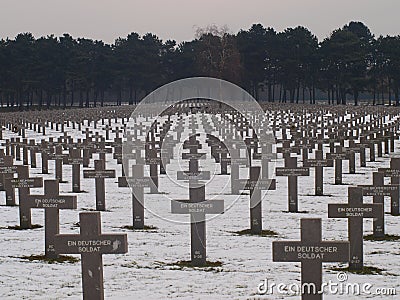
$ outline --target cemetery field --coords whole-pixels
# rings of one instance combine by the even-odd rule
[[[199,151],[206,153],[206,158],[199,160],[200,169],[210,171],[211,179],[207,181],[205,189],[205,200],[224,200],[224,214],[206,215],[207,265],[202,267],[190,266],[191,255],[190,214],[171,214],[171,200],[189,200],[188,182],[177,180],[177,171],[187,171],[190,163],[181,157],[185,151],[181,145],[173,148],[174,156],[166,167],[166,174],[158,174],[158,194],[152,194],[148,188],[144,189],[145,229],[124,228],[132,225],[132,195],[130,187],[118,187],[118,177],[122,177],[122,168],[113,157],[113,153],[94,153],[87,167],[80,166],[80,193],[72,192],[72,165],[64,163],[62,171],[63,182],[59,184],[60,195],[77,196],[77,209],[61,209],[59,213],[60,234],[79,234],[79,213],[96,211],[96,191],[94,178],[85,178],[83,171],[95,169],[95,160],[105,155],[105,170],[115,170],[115,178],[105,178],[105,211],[101,212],[101,229],[103,234],[127,234],[128,253],[103,255],[104,293],[106,299],[299,299],[300,295],[287,295],[277,292],[263,295],[259,294],[259,285],[267,280],[269,284],[301,284],[301,262],[273,262],[272,245],[274,241],[300,241],[300,223],[302,218],[322,218],[322,241],[348,241],[348,220],[344,218],[328,218],[328,204],[348,204],[348,186],[372,185],[374,173],[380,168],[390,168],[391,158],[400,157],[400,142],[396,139],[394,143],[394,151],[370,161],[368,149],[366,166],[360,168],[360,153],[355,154],[355,174],[349,174],[349,160],[342,160],[342,184],[335,185],[335,170],[333,166],[323,168],[323,195],[315,196],[315,166],[309,166],[309,176],[298,176],[298,212],[288,212],[288,176],[275,176],[275,168],[285,168],[285,162],[280,152],[268,165],[269,172],[276,181],[276,190],[262,191],[262,229],[274,232],[269,234],[256,235],[240,234],[239,232],[250,228],[249,213],[249,190],[244,190],[242,195],[231,195],[231,166],[227,167],[229,175],[222,175],[219,164],[211,157],[206,135],[201,133],[203,117],[196,116],[191,119],[199,124],[197,141],[203,146]],[[19,206],[6,206],[6,194],[3,190],[0,201],[0,299],[82,299],[81,254],[67,254],[79,260],[72,262],[49,262],[34,259],[35,255],[45,255],[45,227],[23,230],[8,228],[19,225]],[[364,239],[364,266],[378,268],[378,274],[357,274],[346,272],[346,282],[354,284],[371,284],[370,293],[350,297],[350,299],[400,299],[400,240],[369,241]],[[105,138],[106,126],[99,121],[94,130],[94,124],[85,122],[80,129],[65,125],[64,130],[73,140],[85,139],[87,129]],[[390,197],[386,196],[384,202],[385,212],[385,234],[400,235],[399,216],[390,215],[391,208]],[[55,178],[56,166],[55,160],[48,160],[48,174],[43,174],[41,153],[37,153],[37,167],[28,169],[30,177],[42,177],[44,181]],[[62,131],[46,126],[46,135],[26,127],[25,137],[39,143],[45,138],[51,137],[55,139],[64,136]],[[348,263],[323,263],[323,282],[338,282],[338,268],[346,268]],[[112,119],[107,141],[114,140],[118,128],[123,128],[123,118]],[[44,225],[44,209],[31,209],[32,224]],[[373,234],[373,218],[365,218],[363,222],[363,236]],[[3,140],[20,137],[12,128],[5,128],[2,133]],[[275,154],[282,145],[282,131],[276,130],[277,143],[271,146]],[[183,117],[183,136],[190,135],[190,117]],[[349,294],[325,294],[324,299],[349,299]],[[390,296],[377,295],[379,289],[395,289],[398,295]],[[240,178],[247,178],[250,170],[244,166],[239,167]],[[43,187],[32,187],[29,192],[34,195],[44,193]],[[302,155],[293,153],[291,157],[296,157],[298,168],[304,164]],[[331,152],[329,144],[323,144],[322,148],[324,155]],[[365,196],[364,203],[373,203],[372,196]],[[144,166],[144,175],[149,177],[149,165]],[[254,160],[251,166],[261,166],[261,160]],[[15,159],[14,165],[22,165],[24,161]],[[384,176],[384,182],[387,186],[392,180]],[[19,192],[17,188],[15,197],[19,203]],[[72,157],[65,148],[62,153]],[[214,121],[207,114],[204,119]],[[314,159],[314,150],[308,157]],[[349,145],[346,139],[345,148]]]

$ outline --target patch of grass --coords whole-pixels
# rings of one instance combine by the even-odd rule
[[[389,252],[381,251],[374,251],[369,253],[371,255],[373,255],[386,254]]]
[[[12,226],[8,226],[7,229],[14,230],[28,230],[41,228],[44,226],[37,224],[32,224],[30,228],[22,228],[18,225]]]
[[[232,232],[238,235],[247,235],[264,236],[278,236],[278,233],[274,232],[276,231],[268,230],[262,230],[261,234],[256,234],[251,232],[251,229],[247,229],[243,230],[234,232]]]
[[[45,262],[50,264],[57,263],[74,263],[79,262],[79,259],[75,257],[69,256],[60,255],[58,258],[48,258],[44,256],[46,255],[33,255],[29,256],[23,256],[19,258],[31,261],[40,261]]]
[[[333,197],[333,195],[331,194],[315,195],[316,194],[306,194],[303,196],[314,197]]]
[[[188,269],[199,270],[209,272],[221,272],[223,263],[219,261],[211,262],[213,261],[206,261],[206,264],[203,266],[194,266],[191,261],[185,261],[181,260],[183,261],[172,262],[174,263],[169,263],[157,262],[158,265],[167,267],[171,267],[175,270],[181,270]]]
[[[134,230],[145,230],[143,231],[150,230],[148,231],[153,230],[157,230],[158,228],[154,226],[150,225],[149,226],[145,225],[143,229],[137,229],[130,225],[128,225],[120,227],[123,229]]]
[[[310,212],[308,211],[299,211],[295,212],[285,211],[281,211],[284,213],[294,213],[307,214]]]
[[[382,272],[386,270],[382,269],[381,269],[374,267],[364,266],[363,269],[359,270],[351,270],[347,267],[348,268],[333,268],[330,270],[334,271],[343,272],[347,272],[360,275],[382,275]]]
[[[112,212],[112,211],[107,209],[105,210],[98,210],[94,208],[81,208],[81,211],[87,211],[94,212],[98,211],[105,212]]]
[[[222,267],[223,263],[219,261],[212,262],[207,260],[205,266],[193,266],[191,261],[180,261],[169,263],[159,261],[155,261],[152,266],[147,266],[139,265],[135,260],[130,263],[121,265],[124,267],[139,269],[166,270],[164,269],[175,270],[186,270],[190,269],[195,270],[209,272],[221,272],[223,271]]]
[[[364,236],[364,240],[371,241],[396,241],[400,240],[400,236],[396,235],[392,235],[386,234],[385,235],[384,237],[375,237],[372,235],[368,235]]]

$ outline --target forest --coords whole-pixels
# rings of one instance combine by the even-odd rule
[[[233,35],[228,28],[214,25],[196,29],[194,40],[178,43],[173,40],[162,40],[151,32],[141,36],[134,32],[123,38],[119,38],[112,44],[86,38],[75,38],[68,34],[57,37],[53,35],[36,38],[30,33],[20,33],[13,39],[0,39],[0,106],[19,109],[74,106],[83,107],[110,105],[136,104],[146,95],[164,84],[180,79],[198,76],[206,76],[224,79],[239,85],[260,101],[288,103],[315,103],[322,100],[331,105],[358,104],[366,102],[372,105],[399,105],[400,69],[400,36],[374,36],[366,25],[360,22],[352,22],[335,30],[321,42],[308,28],[300,26],[279,32],[272,28],[267,28],[260,24],[253,24],[249,30],[241,30]]]

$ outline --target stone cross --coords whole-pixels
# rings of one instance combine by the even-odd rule
[[[157,156],[157,151],[155,148],[151,148],[146,151],[146,156],[145,160],[146,164],[150,166],[150,178],[152,179],[153,183],[150,188],[150,193],[154,194],[158,193],[158,167],[161,163],[161,158]]]
[[[382,217],[382,204],[363,204],[363,192],[362,188],[354,187],[348,187],[348,204],[328,204],[328,218],[348,218],[348,232],[350,244],[350,255],[349,270],[362,270],[363,266],[363,218],[373,218]]]
[[[248,165],[248,159],[246,158],[240,158],[240,150],[238,149],[231,149],[231,158],[227,158],[230,160],[231,168],[231,193],[235,195],[241,194],[240,193],[240,186],[238,181],[237,180],[239,179],[239,175],[240,165]]]
[[[83,212],[79,214],[80,220],[80,234],[60,234],[55,236],[55,249],[57,254],[81,254],[83,299],[88,300],[104,300],[104,295],[103,270],[102,254],[123,254],[128,252],[127,234],[102,234],[101,229],[101,219],[100,212]]]
[[[348,159],[348,155],[347,154],[342,152],[342,146],[337,146],[335,147],[336,151],[335,153],[327,153],[327,156],[326,154],[327,159],[333,159],[335,162],[335,185],[341,185],[342,183],[342,173],[343,175],[342,166],[342,160]]]
[[[322,293],[318,293],[322,287],[322,263],[327,262],[349,262],[349,242],[345,241],[322,241],[322,228],[321,219],[301,219],[301,241],[274,241],[272,245],[273,259],[274,262],[301,262],[301,284],[313,284],[315,288],[305,289],[302,294],[302,300],[318,300],[322,299]]]
[[[376,238],[381,238],[385,236],[384,207],[384,196],[399,197],[399,186],[395,185],[385,186],[384,183],[384,174],[379,172],[373,172],[373,185],[360,185],[357,187],[361,187],[363,191],[363,196],[373,196],[373,203],[382,205],[382,210],[381,214],[377,217],[373,219],[373,236]]]
[[[41,151],[42,169],[42,174],[48,174],[48,154],[50,150],[49,148],[49,144],[47,141],[43,140],[41,142],[40,148],[41,146],[40,153]]]
[[[83,170],[83,178],[88,178],[95,179],[96,202],[96,210],[101,211],[106,211],[105,196],[105,183],[104,178],[115,178],[116,176],[115,170],[105,170],[105,160],[95,160],[95,170]]]
[[[72,192],[78,193],[81,192],[80,185],[80,165],[83,164],[83,158],[81,157],[81,153],[80,149],[70,149],[70,155],[67,159],[66,163],[72,165]]]
[[[382,172],[383,173],[385,177],[391,177],[391,184],[394,185],[399,185],[400,183],[400,158],[391,158],[390,164],[390,168],[378,168],[378,172]],[[392,194],[391,197],[391,215],[395,216],[399,216],[400,214],[400,206],[399,195],[397,194]]]
[[[201,183],[191,183],[189,189],[189,201],[185,200],[171,200],[171,213],[176,214],[190,214],[191,230],[191,262],[193,266],[202,266],[206,265],[206,225],[205,214],[220,214],[224,212],[224,200],[205,200],[205,186]]]
[[[43,178],[29,178],[29,166],[23,166],[19,165],[17,168],[18,178],[7,178],[4,182],[6,190],[18,188],[19,192],[19,204],[20,226],[21,229],[28,229],[32,228],[31,219],[31,213],[30,208],[26,199],[28,197],[30,188],[41,187],[43,186]]]
[[[127,177],[127,182],[129,183],[132,190],[132,202],[133,224],[133,229],[144,229],[144,188],[150,188],[154,183],[150,177],[144,177],[144,165],[132,165],[132,177]]]
[[[63,162],[67,160],[68,155],[62,153],[63,149],[61,145],[57,145],[54,149],[54,153],[49,153],[48,156],[48,160],[55,160],[55,178],[59,180],[60,183],[63,183]]]
[[[267,179],[261,178],[261,167],[255,166],[250,168],[250,176],[249,180],[245,179],[239,179],[239,184],[246,190],[250,190],[250,225],[251,233],[256,234],[262,234],[262,201],[261,196],[262,190],[276,190],[276,181],[273,179]]]
[[[306,167],[314,167],[315,169],[315,195],[318,196],[322,196],[323,194],[323,168],[326,167],[333,167],[333,160],[331,159],[323,159],[323,151],[321,150],[316,150],[315,153],[315,159],[308,159],[303,162],[303,166]]]
[[[37,167],[36,160],[37,147],[35,143],[35,140],[31,140],[29,141],[30,159],[30,164],[31,168],[35,168]]]
[[[297,176],[309,176],[309,168],[305,167],[297,167],[297,157],[287,157],[285,160],[285,167],[276,167],[276,176],[288,176],[288,200],[289,212],[298,212],[298,185]]]
[[[34,209],[45,209],[45,257],[55,259],[59,257],[55,251],[54,244],[55,235],[59,234],[59,209],[77,209],[77,196],[65,196],[59,195],[59,180],[44,180],[44,195],[28,195],[24,201],[27,208]]]
[[[3,155],[0,159],[0,190],[5,191],[6,193],[6,205],[9,206],[14,206],[16,205],[15,198],[15,193],[14,188],[9,187],[7,189],[4,183],[6,179],[13,178],[15,172],[16,174],[17,170],[17,166],[13,166],[13,157],[9,155]]]

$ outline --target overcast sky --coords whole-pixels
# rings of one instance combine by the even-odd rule
[[[321,40],[329,35],[331,31],[342,26],[352,20],[364,22],[376,36],[389,34],[394,35],[400,34],[400,0],[107,0],[0,0],[0,38],[14,38],[19,32],[32,32],[35,37],[51,34],[60,35],[68,33],[75,37],[85,37],[95,39],[99,39],[112,44],[117,37],[125,37],[131,32],[142,34],[149,32],[156,34],[163,40],[170,39],[180,41],[193,39],[196,26],[204,27],[210,24],[215,24],[219,26],[227,25],[233,34],[242,29],[247,29],[254,23],[261,23],[267,27],[272,27],[279,31],[300,25],[307,27]]]

